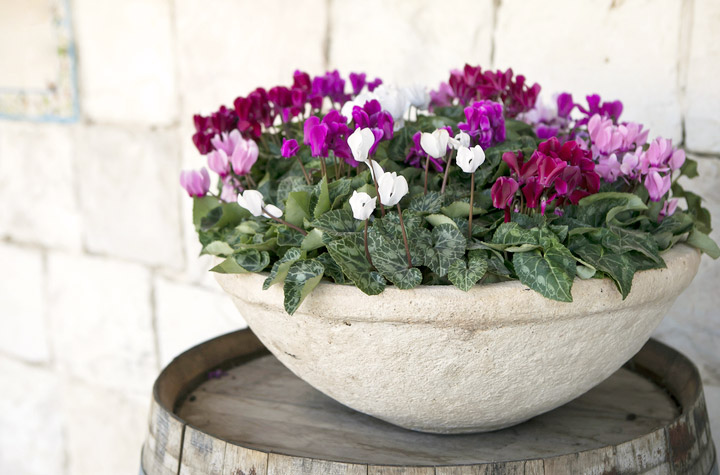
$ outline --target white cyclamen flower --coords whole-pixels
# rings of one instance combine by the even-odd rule
[[[477,169],[485,160],[485,153],[480,145],[477,145],[471,148],[465,147],[460,147],[458,150],[456,160],[458,166],[466,173],[474,173]]]
[[[456,150],[462,147],[469,147],[470,143],[470,136],[466,133],[461,131],[453,138],[449,138],[449,142],[450,146]]]
[[[371,149],[375,141],[375,136],[370,128],[358,128],[348,137],[347,142],[350,149],[355,160],[359,162],[367,162],[369,150]]]
[[[381,105],[382,109],[390,113],[395,121],[395,125],[403,125],[403,119],[409,108],[409,103],[406,94],[401,90],[393,86],[387,86],[383,84],[379,86],[373,91]]]
[[[379,195],[381,203],[386,206],[394,206],[409,192],[408,184],[404,176],[399,176],[394,172],[385,172],[379,177],[377,182]]]
[[[262,193],[256,190],[245,190],[242,194],[238,194],[237,199],[238,204],[243,208],[248,210],[253,216],[263,216],[268,218],[273,217],[277,218],[281,217],[283,213],[282,210],[275,206],[270,204],[265,204]]]
[[[354,191],[349,201],[355,219],[362,220],[367,220],[372,214],[376,207],[376,197],[371,197],[368,193]]]
[[[372,165],[371,169],[372,168],[371,172],[373,180],[377,181],[385,172],[384,171],[377,161],[371,160]]]
[[[429,106],[430,100],[430,96],[425,86],[416,84],[411,86],[404,88],[404,92],[410,104],[418,109],[422,110],[426,110]]]
[[[447,130],[443,129],[438,129],[431,133],[423,132],[421,136],[421,147],[430,156],[437,159],[444,157],[447,151],[447,147],[449,140],[449,134]]]

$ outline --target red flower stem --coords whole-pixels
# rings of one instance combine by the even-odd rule
[[[408,268],[412,268],[412,264],[408,241],[404,224],[404,221],[402,215],[402,211],[398,202],[397,206],[403,238],[406,251],[407,255],[408,264]]]
[[[267,215],[272,219],[295,230],[299,232],[305,236],[307,236],[307,232],[304,230],[280,218],[275,217],[266,210],[264,206],[260,209]]]
[[[451,152],[446,165],[446,168],[441,188],[441,194],[444,194],[446,187],[448,179],[450,166],[453,158],[454,152]]]
[[[430,155],[427,155],[425,166],[425,170],[424,191],[424,195],[427,195],[428,187],[428,177],[429,171]]]
[[[364,246],[366,257],[371,266],[373,266],[372,260],[369,252],[368,245],[368,227],[369,219],[366,219],[364,225]]]
[[[296,158],[299,164],[304,175],[308,185],[312,185],[311,179],[310,178],[299,156],[296,155]]]
[[[469,218],[468,227],[469,225],[468,234],[468,239],[471,240],[472,238],[472,225],[474,205],[474,178],[475,174],[473,172],[471,175],[471,179],[470,202]]]
[[[378,186],[377,177],[375,177],[375,171],[372,165],[373,161],[369,156],[368,159],[368,163],[370,167],[371,178],[372,178],[375,187],[376,193],[377,198],[380,203],[381,215],[383,218],[385,215],[385,208],[380,199]]]

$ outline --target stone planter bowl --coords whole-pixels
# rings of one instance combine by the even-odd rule
[[[321,282],[292,317],[283,310],[282,284],[262,291],[265,276],[257,274],[217,274],[217,280],[230,295],[253,332],[272,353],[297,376],[346,406],[408,429],[436,433],[464,433],[490,431],[511,426],[557,407],[588,391],[616,371],[643,346],[679,294],[688,286],[698,270],[700,252],[680,244],[663,255],[668,268],[636,273],[630,295],[624,301],[610,279],[576,280],[572,289],[573,303],[556,302],[545,298],[516,281],[476,286],[466,293],[452,286],[421,286],[410,291],[389,287],[379,296],[367,296],[355,287]]]

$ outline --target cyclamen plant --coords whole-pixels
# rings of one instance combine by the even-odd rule
[[[540,87],[510,70],[493,72],[466,65],[433,92],[419,86],[396,88],[358,72],[349,75],[349,86],[336,70],[314,78],[296,70],[291,87],[260,88],[207,116],[196,115],[193,142],[216,176],[214,187],[206,168],[181,172],[180,183],[194,201],[193,217],[204,252],[223,259],[212,271],[223,273],[267,272],[264,288],[283,282],[286,310],[292,314],[321,279],[355,286],[369,295],[380,294],[388,284],[405,290],[422,285],[453,285],[466,291],[475,285],[516,279],[550,299],[569,302],[574,278],[611,278],[624,299],[630,291],[635,271],[664,267],[662,252],[682,241],[718,258],[720,249],[709,237],[710,216],[697,195],[684,189],[677,179],[697,177],[697,164],[665,138],[648,139],[649,133],[641,124],[620,121],[622,102],[603,102],[598,95],[587,96],[587,105],[576,103],[568,92],[558,95],[552,108],[538,102]]]

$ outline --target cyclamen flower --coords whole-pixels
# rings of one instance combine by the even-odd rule
[[[381,105],[383,110],[388,111],[391,115],[394,121],[394,130],[399,130],[404,124],[404,117],[408,110],[410,104],[404,92],[398,88],[384,85],[379,85],[373,92],[377,97],[377,99]]]
[[[210,178],[207,171],[204,167],[199,170],[189,170],[181,171],[180,178],[180,184],[185,189],[189,196],[194,197],[201,197],[206,195],[210,187]]]
[[[283,141],[281,149],[281,156],[285,158],[289,158],[295,156],[299,149],[299,145],[295,139],[287,139],[283,138]]]
[[[458,124],[458,128],[471,136],[477,144],[484,148],[488,148],[496,144],[504,141],[506,137],[505,123],[503,115],[503,105],[492,101],[478,101],[469,106],[464,109],[466,118],[466,122]]]
[[[407,182],[404,176],[398,175],[394,172],[385,172],[377,179],[378,191],[381,203],[386,206],[394,206],[407,194],[409,190]]]
[[[375,129],[380,132],[381,139],[390,140],[393,138],[394,121],[392,115],[388,112],[383,110],[379,102],[373,99],[366,102],[362,106],[354,105],[351,112],[353,121],[358,128],[371,128],[375,133]]]
[[[235,178],[229,175],[221,179],[222,185],[222,189],[220,195],[220,199],[225,202],[229,203],[237,201],[238,190],[242,190],[242,186],[240,184]]]
[[[192,137],[193,142],[200,153],[204,155],[207,154],[213,150],[212,139],[217,135],[235,130],[238,120],[234,110],[221,106],[219,110],[207,117],[198,114],[193,117],[196,132]]]
[[[411,86],[403,88],[403,91],[408,100],[409,104],[415,107],[420,110],[426,110],[430,103],[430,95],[425,87],[426,86],[416,84]]]
[[[657,202],[671,189],[671,179],[670,175],[662,175],[657,171],[651,171],[645,178],[644,184],[649,194],[650,200]]]
[[[501,209],[506,209],[511,205],[513,198],[519,187],[517,181],[510,177],[500,177],[491,188],[491,196],[494,207]]]
[[[352,158],[352,154],[347,143],[347,136],[349,132],[346,118],[341,115],[337,110],[331,110],[322,120],[315,116],[311,116],[305,121],[304,128],[304,143],[311,146],[312,155],[316,157],[327,157],[330,150],[338,157],[343,159],[353,167],[357,167],[357,162]]]
[[[232,166],[233,171],[238,175],[246,175],[257,160],[259,153],[258,145],[251,139],[243,139],[238,130],[234,130],[228,134],[223,134],[219,137],[215,137],[212,142],[216,149],[209,158],[209,166],[223,177],[229,172],[225,169],[227,160]]]
[[[269,218],[272,217],[278,218],[282,216],[282,210],[275,206],[270,204],[265,204],[262,193],[256,190],[245,190],[242,194],[238,194],[237,199],[238,204],[243,208],[248,210],[252,215],[257,217],[262,216]]]
[[[424,168],[426,159],[427,159],[428,155],[422,148],[421,143],[422,132],[418,131],[413,136],[413,144],[410,148],[404,162],[416,168]],[[438,159],[430,156],[430,163],[437,172],[442,172],[444,169],[444,162],[442,158]],[[451,130],[449,126],[445,130]]]
[[[371,197],[368,193],[354,191],[349,201],[353,214],[353,218],[360,220],[367,220],[372,214],[376,207],[377,197]]]
[[[470,147],[471,137],[466,133],[461,131],[453,138],[449,138],[449,144],[453,149],[457,150],[462,147]]]
[[[466,173],[474,173],[477,169],[485,160],[485,153],[481,146],[477,145],[471,148],[465,147],[460,147],[458,150],[456,160],[458,166]]]
[[[376,136],[370,128],[357,128],[348,138],[347,143],[351,150],[354,159],[358,162],[367,162],[369,154],[376,142]]]
[[[678,205],[679,199],[670,199],[665,201],[661,210],[658,216],[658,222],[662,221],[666,217],[672,215],[676,210]]]
[[[438,159],[444,157],[447,153],[449,138],[449,133],[446,129],[440,128],[431,133],[422,132],[420,139],[420,144],[424,152],[434,158]]]

